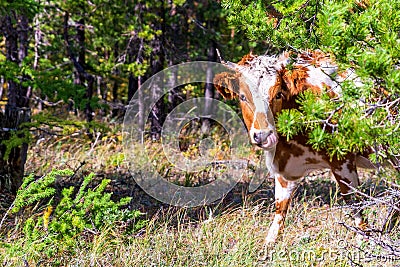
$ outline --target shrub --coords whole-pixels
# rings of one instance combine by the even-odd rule
[[[126,229],[133,230],[140,228],[144,225],[144,221],[137,218],[142,214],[138,211],[132,211],[124,207],[131,201],[130,197],[121,198],[118,202],[111,200],[112,193],[106,193],[105,189],[111,180],[103,179],[98,185],[93,188],[88,188],[89,184],[93,181],[94,173],[85,176],[82,183],[79,188],[73,186],[62,189],[61,200],[55,201],[56,190],[53,185],[58,176],[72,176],[74,172],[68,169],[65,170],[54,170],[39,179],[35,180],[33,175],[28,176],[24,181],[10,210],[11,212],[16,213],[34,204],[39,205],[42,203],[46,203],[42,208],[42,212],[34,214],[22,221],[23,233],[23,242],[14,242],[14,246],[19,243],[21,250],[32,249],[50,256],[73,245],[85,233],[95,234],[99,233],[104,229],[108,229],[123,224]],[[15,249],[15,247],[10,247],[10,249]]]

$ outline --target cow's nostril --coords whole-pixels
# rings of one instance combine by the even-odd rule
[[[255,142],[257,143],[261,143],[260,133],[254,133],[253,137]]]

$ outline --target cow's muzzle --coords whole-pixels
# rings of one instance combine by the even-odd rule
[[[256,145],[262,148],[269,148],[276,145],[278,139],[274,132],[271,130],[267,130],[269,131],[261,131],[253,133],[253,140],[255,144]]]

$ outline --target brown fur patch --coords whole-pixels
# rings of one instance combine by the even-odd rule
[[[275,159],[278,163],[278,165],[279,171],[283,172],[285,169],[290,157],[299,157],[303,155],[305,151],[300,147],[292,143],[287,143],[285,137],[280,137],[277,145]],[[286,177],[286,178],[291,180],[292,178],[297,179],[301,177]]]
[[[320,67],[323,65],[320,63],[325,63],[327,62],[332,63],[333,61],[330,55],[328,54],[326,54],[319,50],[306,50],[306,51],[300,54],[299,55],[298,57],[307,64],[308,64],[312,65],[316,67]]]
[[[355,166],[353,159],[351,162],[350,160],[347,164],[347,167],[350,172],[357,172],[356,164]]]
[[[288,181],[281,176],[277,176],[279,177],[277,179],[280,184],[283,188],[287,188],[288,182]]]
[[[309,70],[307,66],[294,64],[293,69],[288,69],[284,68],[279,71],[275,84],[269,89],[270,105],[274,115],[278,114],[283,109],[297,108],[299,106],[296,102],[296,96],[304,91],[309,90],[315,94],[321,94],[324,88],[326,90],[330,98],[337,97],[336,93],[327,85],[323,83],[321,87],[307,83],[307,78],[309,78]],[[314,51],[309,50],[298,55],[298,58],[302,60],[302,64],[309,64],[317,67],[321,67],[322,62],[329,62],[333,64],[330,56],[318,50]],[[280,98],[277,97],[279,93]]]
[[[238,75],[233,73],[224,72],[218,74],[214,77],[213,82],[217,91],[222,95],[224,99],[228,99],[230,100],[236,97],[239,90],[239,79]]]
[[[236,64],[244,66],[249,64],[249,62],[251,62],[255,57],[256,59],[257,55],[252,55],[254,54],[250,53],[242,57],[242,59]]]
[[[356,172],[355,159],[355,155],[351,154],[348,154],[345,159],[339,160],[337,158],[333,158],[330,162],[331,169],[337,182],[339,186],[340,190],[341,193],[344,194],[343,198],[347,201],[352,198],[350,197],[352,196],[346,195],[350,190],[350,188],[344,183],[351,184],[349,183],[351,182],[348,178],[341,176],[343,175],[339,172],[343,171],[344,167],[348,169],[349,172]],[[340,181],[344,181],[345,183],[342,182]],[[355,186],[357,185],[352,185]]]
[[[315,158],[306,158],[305,161],[306,159],[306,164],[317,164],[321,162]]]
[[[285,200],[277,201],[276,204],[276,214],[280,214],[283,218],[283,221],[285,217],[290,203],[290,199],[283,199]]]
[[[298,103],[296,103],[296,98],[298,94],[307,90],[311,90],[314,94],[319,94],[322,92],[322,88],[312,85],[307,82],[308,74],[308,68],[303,66],[297,66],[292,70],[282,69],[279,73],[275,83],[269,90],[270,102],[270,106],[273,113],[275,115],[282,111],[282,109],[287,109],[298,108]],[[336,95],[332,92],[332,94],[329,95],[333,97]]]
[[[307,67],[303,66],[295,66],[295,68],[291,70],[284,69],[283,75],[282,78],[286,86],[289,90],[291,96],[294,96],[306,90],[311,90],[313,93],[320,94],[322,90],[320,87],[312,85],[307,82],[307,78],[309,77],[308,73],[309,69]]]
[[[246,125],[248,131],[250,131],[250,130],[252,126],[254,110],[246,103],[241,102],[240,104],[242,113],[243,119]]]
[[[283,89],[282,85],[283,87],[282,73],[278,73],[280,74],[278,75],[275,83],[269,90],[269,94],[270,100],[271,101],[276,97],[278,93],[283,91],[283,90],[287,88],[285,86]]]
[[[254,123],[254,128],[259,130],[264,129],[266,129],[268,126],[267,119],[267,115],[265,113],[257,112],[256,115],[256,121]]]
[[[343,196],[343,197],[346,201],[352,198],[348,195],[347,195],[350,190],[350,189],[345,183],[349,184],[350,182],[349,180],[343,177],[338,177],[340,176],[335,175],[335,172],[334,175],[336,179],[340,189],[340,191]],[[340,181],[342,181],[346,182],[344,183],[343,183]]]
[[[246,99],[246,101],[240,101],[240,105],[244,122],[245,122],[247,129],[250,130],[253,122],[255,108],[253,98],[247,84],[243,82],[238,82],[241,84],[239,85],[241,88],[240,93],[244,95]]]

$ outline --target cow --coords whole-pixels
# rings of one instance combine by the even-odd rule
[[[275,156],[269,169],[270,175],[275,181],[275,215],[265,240],[266,244],[274,243],[283,227],[285,219],[293,193],[297,186],[299,179],[311,171],[319,169],[330,169],[338,184],[342,195],[346,203],[353,202],[352,189],[360,185],[356,167],[369,168],[375,168],[374,164],[365,156],[352,153],[348,154],[343,158],[330,157],[325,150],[316,151],[308,142],[306,134],[298,134],[289,140],[277,132],[269,116],[275,118],[283,109],[296,109],[300,104],[296,101],[301,93],[310,90],[316,94],[326,93],[331,97],[338,97],[341,93],[341,81],[348,79],[354,79],[356,83],[360,83],[351,69],[338,74],[338,67],[330,56],[318,51],[304,51],[295,55],[285,52],[277,56],[262,55],[258,56],[251,54],[246,55],[236,64],[222,61],[232,72],[228,71],[217,74],[214,78],[214,84],[219,93],[226,99],[238,99],[242,113],[243,119],[248,131],[250,142],[266,150],[276,147]],[[367,222],[361,210],[352,212],[356,226],[360,229],[367,229]]]

